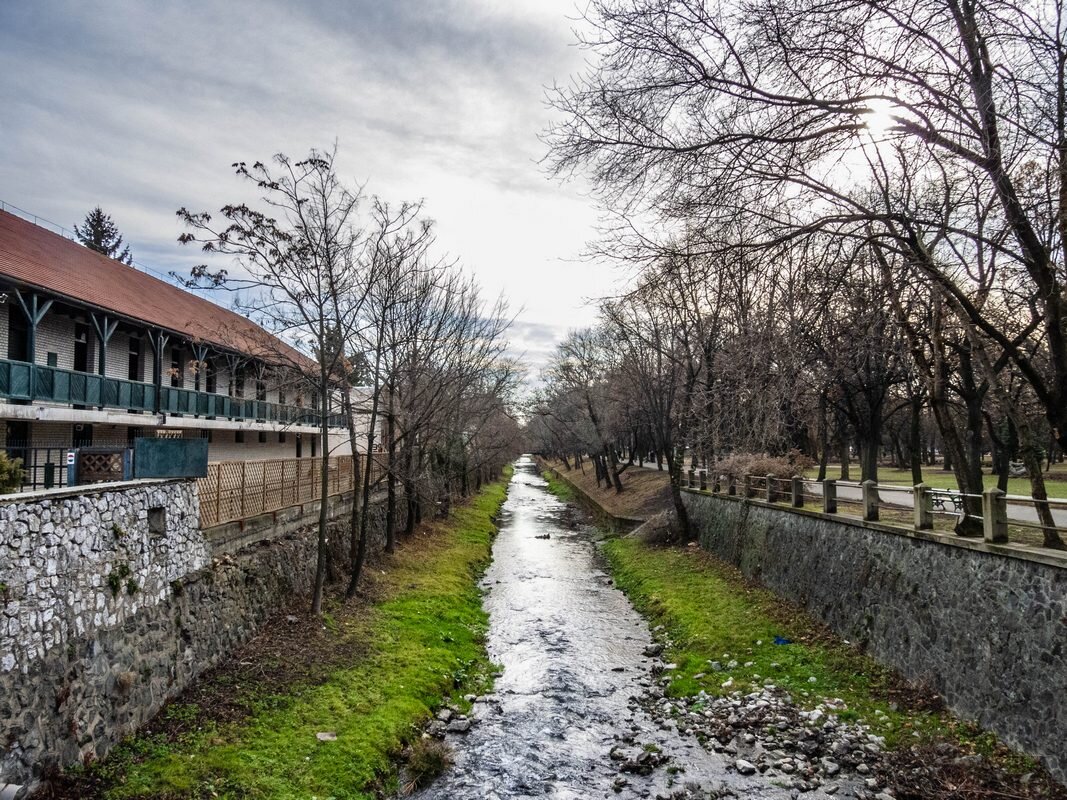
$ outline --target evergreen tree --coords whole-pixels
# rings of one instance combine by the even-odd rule
[[[83,245],[126,264],[132,264],[132,256],[129,246],[123,246],[123,238],[109,215],[104,213],[98,205],[86,215],[82,227],[74,226],[75,234]]]

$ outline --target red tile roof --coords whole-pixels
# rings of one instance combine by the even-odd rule
[[[176,333],[195,341],[202,341],[269,361],[309,363],[304,356],[247,318],[7,212],[0,210],[0,279],[7,277],[18,284],[29,285],[77,303],[85,304]]]

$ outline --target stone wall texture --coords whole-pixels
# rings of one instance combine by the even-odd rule
[[[1067,781],[1067,569],[1050,558],[1002,548],[952,542],[952,537],[920,536],[755,502],[686,490],[684,502],[702,547],[741,569],[744,574],[799,605],[846,639],[860,644],[877,659],[940,693],[956,714],[996,733],[1004,741],[1039,758],[1058,779]]]
[[[282,514],[277,536],[270,536],[260,520],[255,542],[224,554],[212,552],[211,539],[199,530],[195,481],[134,483],[38,497],[4,498],[0,503],[0,720],[0,784],[35,784],[52,769],[103,757],[114,744],[152,718],[166,700],[180,693],[193,679],[250,638],[287,601],[312,589],[316,543],[313,527],[293,530],[294,514]],[[342,515],[331,538],[336,558],[341,559],[347,536]],[[381,548],[381,510],[375,507],[372,549]],[[166,509],[164,527],[160,529],[157,508]]]

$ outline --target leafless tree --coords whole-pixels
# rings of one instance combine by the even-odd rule
[[[280,356],[292,369],[312,373],[318,405],[314,418],[320,429],[320,515],[318,525],[318,552],[312,600],[312,613],[320,613],[326,573],[329,471],[329,422],[336,394],[334,377],[343,354],[335,343],[346,335],[337,329],[338,320],[356,319],[345,304],[362,299],[364,280],[356,255],[362,236],[358,223],[360,191],[346,186],[334,169],[334,152],[312,151],[307,158],[296,162],[279,153],[270,164],[239,162],[233,165],[236,175],[262,193],[258,203],[223,205],[219,225],[208,212],[194,213],[182,208],[176,213],[189,229],[179,240],[183,244],[200,244],[204,252],[231,257],[234,271],[202,265],[193,269],[190,283],[241,292],[236,302],[240,309],[295,349],[267,345],[276,361]]]

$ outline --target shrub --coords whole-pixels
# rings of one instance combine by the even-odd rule
[[[714,464],[709,473],[718,476],[723,476],[739,481],[744,474],[762,477],[769,474],[779,478],[788,479],[815,465],[813,460],[793,449],[787,456],[776,457],[763,454],[754,454],[740,453],[734,454]]]
[[[409,793],[414,790],[426,786],[451,766],[453,762],[452,752],[450,746],[446,742],[431,738],[416,740],[411,746],[407,765],[410,777]]]
[[[22,466],[22,460],[17,458],[13,459],[9,457],[5,451],[0,450],[0,494],[12,493],[18,490],[22,484],[24,473]]]

